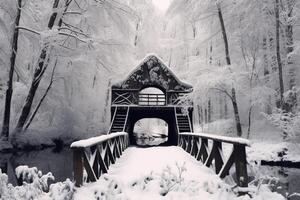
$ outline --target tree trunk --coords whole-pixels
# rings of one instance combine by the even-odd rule
[[[224,99],[224,119],[227,119],[228,117],[228,111],[227,100],[226,95],[222,95]]]
[[[33,101],[42,77],[48,66],[49,62],[49,53],[50,49],[48,45],[44,45],[44,46],[39,57],[38,64],[37,68],[35,70],[32,82],[26,99],[25,104],[22,109],[21,114],[17,123],[15,130],[16,133],[21,132],[29,116]],[[52,29],[56,21],[58,12],[57,14],[56,8],[58,8],[59,0],[54,0],[53,9],[54,11],[51,16],[48,25],[48,29]],[[62,22],[61,18],[60,20],[59,18],[58,26],[61,26]]]
[[[138,41],[138,37],[139,25],[140,21],[139,19],[136,25],[136,33],[134,41],[134,46],[136,46]]]
[[[224,22],[221,8],[219,3],[217,3],[218,14],[221,27],[221,30],[224,42],[225,50],[226,61],[227,65],[231,65],[228,42],[225,26]],[[234,86],[232,86],[231,91],[231,100],[233,105],[233,109],[235,118],[236,127],[238,136],[242,136],[242,131],[239,114],[237,102],[236,96],[236,92]]]
[[[202,122],[202,112],[200,106],[201,105],[197,105],[198,115],[198,120],[200,126]]]
[[[213,55],[213,50],[212,41],[210,44],[210,51],[209,60],[209,64],[212,64],[213,60],[212,53]]]
[[[289,88],[290,90],[294,90],[294,88],[296,85],[296,69],[293,60],[293,56],[291,56],[291,54],[294,50],[293,28],[293,26],[292,24],[288,24],[285,28],[286,36],[286,46],[287,62],[287,66],[289,70],[288,74],[289,76]],[[289,102],[291,103],[289,103],[287,111],[291,112],[295,112],[295,109],[297,105],[297,94],[295,91],[290,97]],[[293,9],[295,2],[296,1],[288,0],[286,1],[287,5],[287,9],[288,17],[292,17],[293,15]]]
[[[208,103],[208,118],[207,116],[208,120],[208,123],[211,123],[212,119],[211,121],[212,112],[211,99],[212,98],[209,98]]]
[[[227,35],[224,22],[221,8],[219,3],[217,3],[218,14],[221,27],[222,34],[224,42],[225,49],[225,53],[226,61],[227,65],[231,65],[231,63],[229,51],[228,42]]]
[[[252,110],[253,106],[251,105],[249,109],[248,116],[248,126],[247,135],[247,139],[249,139],[251,130],[251,118]]]
[[[238,107],[236,99],[236,92],[234,87],[232,87],[231,96],[232,94],[232,102],[234,114],[236,124],[237,134],[239,137],[242,136],[242,131],[240,119],[239,114]]]
[[[7,84],[7,88],[5,101],[4,114],[3,120],[2,133],[1,135],[7,139],[8,139],[9,133],[10,120],[11,102],[13,90],[13,75],[15,70],[15,66],[16,56],[18,48],[18,42],[19,30],[18,28],[21,15],[21,8],[22,0],[18,0],[17,5],[17,15],[15,20],[15,24],[13,36],[12,41],[12,50],[10,60],[10,65],[9,78]]]
[[[57,62],[56,62],[53,68],[51,76],[50,82],[44,94],[37,105],[34,111],[29,120],[24,129],[24,133],[27,130],[33,120],[36,115],[36,114],[43,102],[52,86],[53,82],[53,79],[56,66]]]
[[[276,54],[278,69],[279,87],[280,101],[278,106],[282,109],[284,109],[284,86],[283,79],[282,64],[280,50],[280,27],[279,10],[279,0],[276,0],[275,3],[275,9],[276,27]]]

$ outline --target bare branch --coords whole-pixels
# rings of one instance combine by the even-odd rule
[[[65,33],[61,32],[57,34],[66,36],[71,37],[84,43],[86,43],[88,42],[74,35],[67,33]]]
[[[57,58],[53,67],[51,76],[49,85],[48,86],[44,94],[40,100],[33,113],[30,118],[30,119],[26,125],[24,129],[24,133],[27,130],[34,118],[41,105],[48,93],[53,83],[53,79],[55,70],[57,65]]]
[[[231,95],[229,94],[227,90],[214,87],[208,89],[212,90],[216,90],[225,94],[231,99],[232,102],[233,100],[233,99]]]
[[[70,28],[66,27],[62,27],[57,30],[67,30],[71,32],[72,33],[79,34],[84,36],[88,38],[90,37],[86,34],[85,33],[73,30]]]
[[[15,28],[22,30],[25,30],[32,33],[39,35],[41,34],[38,32],[38,31],[24,27],[19,26]]]

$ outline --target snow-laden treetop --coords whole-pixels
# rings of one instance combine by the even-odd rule
[[[156,54],[151,54],[146,56],[136,68],[129,74],[125,80],[113,85],[111,89],[123,89],[136,90],[140,90],[147,87],[156,87],[160,89],[164,92],[192,92],[193,88],[192,86],[179,80],[176,76],[172,71]]]

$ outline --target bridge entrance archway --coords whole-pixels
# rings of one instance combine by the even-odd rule
[[[164,144],[169,145],[176,145],[177,143],[179,132],[193,132],[193,120],[192,116],[193,108],[191,99],[189,99],[188,94],[192,92],[193,88],[192,86],[179,80],[171,70],[164,63],[161,59],[154,55],[149,55],[128,75],[126,79],[112,86],[111,111],[111,126],[109,132],[114,132],[125,131],[129,133],[131,144],[135,144],[132,132],[133,133],[134,124],[139,120],[145,118],[158,118],[164,120],[168,125],[168,141]],[[155,88],[161,91],[160,93],[142,92],[150,88]]]
[[[134,125],[133,131],[133,135],[138,146],[157,146],[167,141],[168,137],[168,125],[164,120],[157,118],[145,118],[138,120]]]

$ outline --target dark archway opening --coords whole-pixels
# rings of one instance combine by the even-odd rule
[[[140,106],[138,107],[134,107],[130,109],[129,114],[127,127],[126,131],[129,133],[130,143],[130,144],[135,145],[137,145],[136,140],[134,136],[134,127],[136,123],[137,122],[142,119],[149,118],[157,118],[162,120],[166,123],[168,124],[168,134],[167,141],[159,145],[177,145],[177,140],[178,136],[177,135],[176,122],[174,108],[172,107],[158,107]]]
[[[161,144],[167,141],[168,139],[168,123],[165,121],[161,119],[157,118],[145,118],[138,120],[134,125],[133,131],[133,135],[135,139],[137,145],[142,146],[156,146]]]

